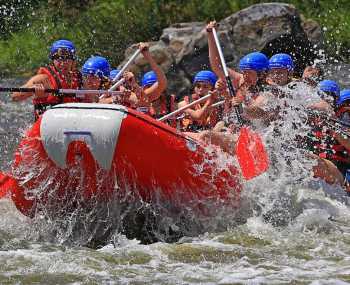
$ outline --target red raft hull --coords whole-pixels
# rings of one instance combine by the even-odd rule
[[[167,125],[125,107],[97,104],[64,104],[47,111],[29,130],[16,151],[12,172],[15,182],[12,186],[12,198],[17,208],[25,215],[34,216],[39,207],[45,207],[49,201],[60,201],[55,207],[60,207],[73,199],[78,199],[87,204],[92,201],[104,202],[113,199],[124,199],[131,196],[149,202],[155,197],[177,205],[195,204],[192,202],[212,199],[226,201],[233,197],[237,198],[241,189],[238,171],[233,165],[234,159],[215,147],[206,147],[180,133]]]

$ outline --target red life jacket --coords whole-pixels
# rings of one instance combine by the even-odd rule
[[[350,163],[350,158],[348,150],[335,139],[333,135],[324,132],[320,130],[314,130],[313,133],[315,139],[316,137],[316,140],[313,145],[314,152],[319,155],[319,157],[327,159],[334,162]]]
[[[166,94],[164,92],[160,97],[152,102],[151,102],[150,106],[149,111],[150,116],[157,118],[161,117],[167,114],[168,113],[167,102]]]
[[[149,106],[137,107],[136,110],[143,113],[148,115],[156,119],[158,119],[175,110],[176,108],[176,104],[175,102],[176,98],[173,94],[169,96],[168,97],[166,93],[162,93],[162,95],[157,99],[150,103]],[[166,123],[175,128],[176,128],[176,119],[169,119],[164,122]]]
[[[39,68],[37,74],[43,74],[47,75],[50,81],[51,87],[53,89],[78,89],[81,87],[82,81],[81,75],[79,71],[74,71],[71,76],[71,80],[69,83],[64,76],[52,65],[48,65],[47,67],[43,67]],[[75,102],[80,102],[73,94],[69,96],[64,96],[58,97],[53,94],[49,94],[46,98],[33,98],[34,112],[35,120],[43,113],[49,108],[57,104]]]
[[[158,113],[154,107],[154,103],[152,101],[151,108],[151,112],[155,112],[151,116],[157,119],[158,119],[176,110],[176,97],[173,93],[169,96],[165,93],[166,94],[163,93],[159,99],[158,104],[160,104],[160,105],[158,109]],[[176,117],[173,118],[169,118],[163,122],[174,128],[176,128],[177,123],[176,122]]]
[[[340,118],[343,113],[348,112],[350,111],[350,107],[348,106],[341,106],[341,107],[337,109],[335,114],[337,118]]]

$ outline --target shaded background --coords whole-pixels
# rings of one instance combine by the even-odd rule
[[[82,0],[78,1],[58,0],[43,1],[39,0],[28,1],[18,0],[0,1],[0,76],[5,77],[27,76],[32,74],[36,68],[47,62],[48,47],[55,40],[62,38],[72,39],[78,48],[80,62],[95,53],[100,53],[107,57],[113,66],[118,65],[124,57],[124,50],[135,42],[158,40],[164,28],[172,24],[181,22],[204,21],[215,19],[219,21],[233,13],[252,4],[278,1],[236,0],[223,0],[219,1],[207,0],[191,0],[187,1],[177,0],[154,0],[144,1],[136,0],[132,1],[122,0]],[[350,32],[348,12],[350,8],[350,1],[341,0],[332,2],[325,0],[292,0],[283,2],[292,4],[307,18],[315,19],[323,28],[325,39],[325,48],[327,56],[346,62],[350,53]]]

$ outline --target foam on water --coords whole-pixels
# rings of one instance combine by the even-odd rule
[[[290,91],[292,98],[281,98],[282,102],[273,102],[290,106],[283,114],[281,119],[268,126],[258,126],[271,155],[271,167],[268,172],[244,184],[241,206],[236,214],[217,204],[210,218],[203,218],[199,224],[207,227],[197,227],[198,220],[188,212],[184,222],[193,226],[189,234],[174,243],[159,242],[147,245],[141,244],[139,240],[126,238],[121,228],[117,227],[110,241],[102,248],[95,250],[80,246],[90,238],[85,236],[81,230],[72,235],[71,231],[77,226],[78,216],[72,216],[70,221],[61,221],[40,216],[34,221],[21,215],[9,200],[0,201],[1,220],[0,225],[0,283],[29,283],[84,284],[88,283],[111,284],[286,284],[294,283],[309,284],[350,284],[350,211],[342,191],[312,178],[311,168],[314,164],[293,142],[298,134],[308,132],[302,107],[316,98],[314,94],[305,92],[306,88],[301,85]],[[25,126],[29,125],[31,114],[29,104],[15,104],[6,102],[6,107],[1,107],[0,129],[7,130],[6,137],[1,136],[1,148],[6,150],[1,157],[2,168],[6,168],[12,156],[9,152],[14,149]],[[172,226],[180,226],[164,209],[156,224],[160,228],[162,223]],[[141,204],[136,204],[129,212],[140,210]],[[121,219],[120,212],[113,211],[114,218]],[[225,166],[225,158],[220,156],[221,166]]]

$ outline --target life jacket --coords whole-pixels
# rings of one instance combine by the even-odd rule
[[[204,118],[200,120],[194,120],[188,116],[183,116],[185,117],[181,118],[179,126],[180,130],[185,131],[198,131],[210,129],[214,127],[216,127],[215,126],[219,120],[219,113],[217,109],[217,108],[210,110],[208,115]],[[193,99],[195,100],[200,98],[197,96],[189,95],[191,96],[186,96],[182,99],[186,102],[186,104],[192,103]],[[198,110],[202,108],[202,104],[198,104],[194,105],[193,109]],[[205,104],[204,102],[203,105]]]
[[[173,95],[168,96],[166,92],[163,92],[159,98],[153,101],[147,106],[137,107],[136,110],[143,113],[148,115],[156,119],[158,119],[175,110],[175,95],[171,94]],[[171,119],[169,119],[165,121],[165,122],[174,127],[176,127],[176,121]]]
[[[50,81],[51,87],[53,89],[79,89],[82,84],[82,78],[80,72],[76,70],[72,72],[71,81],[69,82],[65,79],[63,75],[52,65],[47,65],[49,66],[39,68],[37,74],[43,74],[47,75]],[[79,99],[75,98],[75,94],[66,94],[66,96],[55,96],[54,94],[50,94],[44,98],[34,98],[33,100],[34,110],[34,114],[35,120],[43,113],[48,109],[57,104],[75,102],[79,102]]]
[[[348,115],[350,111],[350,107],[348,106],[342,106],[339,108],[337,108],[335,113],[336,117],[340,119],[341,121],[342,116],[344,113],[348,113]]]
[[[311,122],[312,130],[309,136],[312,138],[309,142],[309,149],[314,153],[318,155],[319,157],[327,159],[335,163],[350,163],[350,158],[349,151],[342,145],[336,140],[333,134],[330,130],[325,130],[323,120],[315,118]]]
[[[328,136],[328,138],[324,141],[327,143],[319,144],[315,144],[314,147],[316,149],[320,152],[319,155],[321,158],[325,158],[331,161],[336,162],[349,163],[350,165],[350,158],[348,150],[342,145],[339,143],[337,141],[333,136]]]
[[[169,100],[167,95],[166,93],[162,93],[162,95],[157,99],[150,103],[149,114],[154,118],[159,118],[167,114],[169,110],[168,104],[169,106],[168,100]]]

